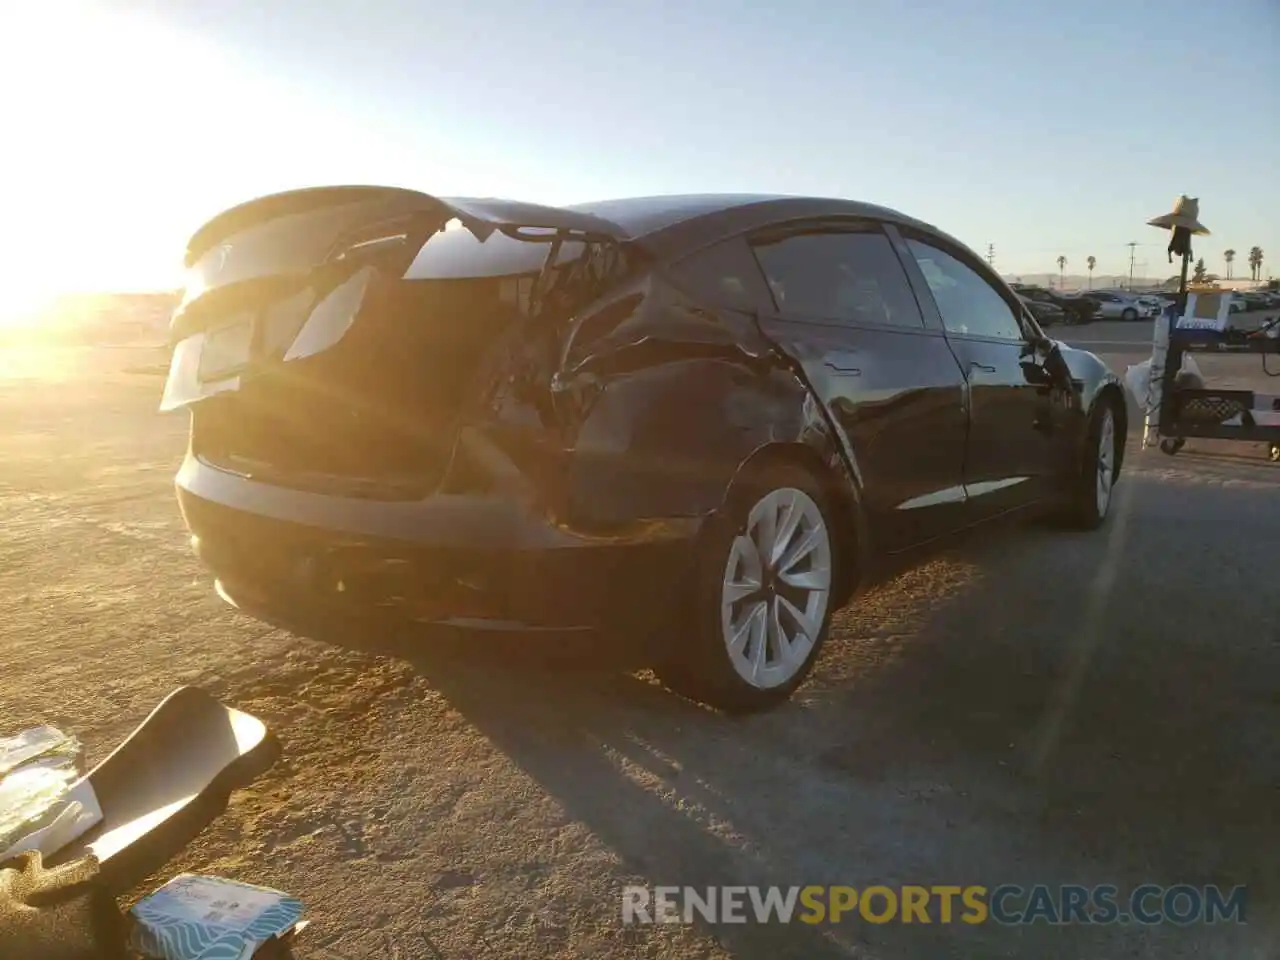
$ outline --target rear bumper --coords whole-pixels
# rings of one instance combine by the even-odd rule
[[[236,587],[286,603],[359,612],[363,608],[393,608],[420,620],[550,628],[647,628],[659,612],[671,610],[691,572],[701,518],[638,521],[626,529],[587,534],[556,525],[531,505],[511,499],[462,495],[435,496],[421,501],[383,501],[338,497],[274,487],[219,470],[189,455],[176,476],[177,497],[197,555],[234,594]]]

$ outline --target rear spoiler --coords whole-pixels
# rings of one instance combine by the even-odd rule
[[[228,209],[207,222],[191,238],[186,249],[185,264],[189,269],[206,253],[227,238],[264,222],[287,216],[355,203],[383,204],[397,216],[434,215],[440,226],[456,218],[482,241],[496,230],[518,236],[521,229],[555,230],[620,241],[631,239],[619,225],[602,218],[561,208],[494,198],[442,198],[403,188],[353,185],[306,188],[263,196]]]

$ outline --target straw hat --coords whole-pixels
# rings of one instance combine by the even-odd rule
[[[1148,221],[1149,225],[1171,230],[1181,227],[1185,228],[1195,235],[1207,235],[1211,232],[1199,221],[1198,198],[1192,198],[1182,195],[1175,202],[1174,207],[1171,213],[1161,215]]]

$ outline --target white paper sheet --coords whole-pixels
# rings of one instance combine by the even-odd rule
[[[24,730],[13,736],[0,738],[0,779],[21,765],[37,757],[49,753],[75,758],[79,752],[78,742],[53,726],[43,725]]]
[[[49,857],[85,834],[103,819],[103,813],[91,784],[87,778],[82,778],[57,802],[62,809],[50,824],[21,838],[0,856],[0,862],[29,850],[39,850],[43,857]]]

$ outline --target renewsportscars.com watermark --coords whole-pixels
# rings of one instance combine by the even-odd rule
[[[1247,922],[1247,887],[1237,886],[1226,890],[1216,886],[1143,884],[1123,894],[1117,886],[1041,885],[1030,886],[1002,885],[990,888],[976,885],[870,886],[861,889],[847,886],[762,887],[756,886],[683,887],[671,886],[626,886],[622,894],[622,920],[625,925],[664,923],[836,923],[854,921],[876,924],[985,924],[1022,925],[1040,923],[1055,925],[1136,923],[1147,925],[1170,923],[1181,925]]]

